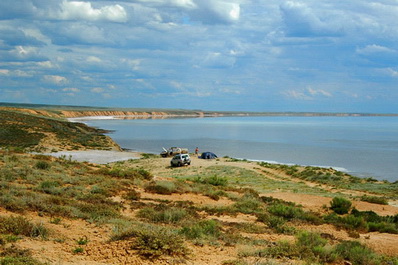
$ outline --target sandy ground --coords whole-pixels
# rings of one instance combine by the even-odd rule
[[[65,157],[66,159],[70,159],[76,161],[83,162],[87,162],[99,164],[104,164],[112,162],[121,161],[132,159],[136,159],[140,158],[139,153],[135,152],[123,152],[115,151],[93,150],[88,150],[86,151],[62,151],[58,152],[44,153],[44,155],[48,155],[56,157]]]

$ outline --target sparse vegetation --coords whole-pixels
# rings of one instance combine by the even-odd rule
[[[184,208],[176,207],[170,207],[163,204],[161,204],[154,207],[146,207],[138,211],[137,216],[144,219],[149,220],[147,221],[158,223],[175,224],[182,221],[182,220],[187,218],[190,214]]]
[[[134,226],[123,232],[119,234],[112,237],[112,240],[121,240],[131,238],[135,239],[131,245],[133,249],[137,250],[138,254],[146,258],[155,259],[165,255],[168,256],[187,257],[190,253],[189,249],[186,247],[183,239],[177,232],[167,228],[153,225],[137,225],[139,226]]]
[[[340,197],[334,197],[332,201],[331,202],[331,206],[330,208],[336,213],[342,215],[340,214],[344,214],[348,213],[351,207],[352,203],[348,200],[344,198]]]
[[[11,216],[9,217],[0,217],[0,234],[7,234],[20,235],[30,237],[37,237],[46,238],[48,234],[48,230],[42,223],[36,224],[32,223],[24,217],[20,216]]]
[[[362,202],[363,201],[377,204],[385,205],[388,205],[388,201],[387,199],[383,197],[371,196],[370,196],[365,195],[360,198]]]

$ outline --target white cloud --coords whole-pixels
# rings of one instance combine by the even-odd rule
[[[159,6],[173,6],[185,8],[189,9],[196,8],[197,6],[193,0],[139,0],[137,1],[146,4],[151,4]]]
[[[53,68],[55,67],[52,63],[51,61],[44,61],[42,62],[37,62],[37,64],[39,67],[46,68]]]
[[[73,1],[63,1],[61,5],[62,10],[59,14],[59,18],[66,20],[81,20],[95,21],[102,20],[114,22],[127,22],[127,13],[124,8],[120,5],[105,6],[98,9],[92,7],[91,2]]]
[[[302,91],[294,90],[287,90],[289,91],[285,91],[283,94],[289,98],[290,98],[301,100],[312,100],[313,98],[309,96]]]
[[[63,77],[64,76],[52,75],[46,75],[43,77],[44,81],[58,85],[60,85],[64,84],[68,82],[67,78]]]
[[[191,0],[169,0],[172,5],[173,3],[173,5],[185,8],[192,9],[197,7],[197,5]]]
[[[241,10],[239,2],[234,1],[216,0],[197,0],[196,3],[198,7],[193,14],[193,18],[201,21],[207,24],[220,23],[218,22],[226,23],[230,23],[237,22],[240,18],[240,14]]]
[[[140,66],[142,62],[142,59],[129,59],[123,58],[122,57],[121,62],[127,64],[132,70],[136,71],[140,70]]]
[[[67,24],[60,28],[53,28],[51,33],[52,37],[52,43],[60,45],[83,44],[105,44],[111,41],[106,37],[106,33],[104,29],[94,24],[90,24],[73,22]]]
[[[87,57],[87,62],[96,63],[101,63],[102,61],[101,59],[95,56],[91,56]]]
[[[366,47],[362,48],[357,48],[356,52],[359,54],[364,54],[364,55],[376,53],[388,53],[395,52],[395,51],[389,48],[382,46],[374,44],[372,45],[367,45]]]
[[[282,93],[289,98],[291,98],[299,100],[313,100],[320,97],[325,97],[329,98],[333,96],[332,95],[331,93],[321,89],[314,89],[310,87],[309,87],[305,89],[297,89],[289,90]]]
[[[104,88],[98,87],[94,87],[96,88],[92,88],[90,91],[94,93],[102,93],[106,90]]]
[[[202,60],[200,64],[202,67],[213,68],[228,68],[233,67],[236,61],[236,58],[232,56],[225,55],[219,52],[209,52]]]
[[[288,1],[280,5],[282,17],[286,27],[286,33],[291,36],[299,36],[303,37],[312,36],[332,36],[341,35],[344,29],[343,25],[336,20],[335,16],[333,16],[333,11],[329,11],[329,14],[322,14],[318,11],[313,9],[306,4],[300,2],[292,1]]]
[[[77,93],[75,92],[80,92],[80,89],[72,87],[71,88],[67,88],[61,89],[65,92],[72,92]]]
[[[9,75],[10,73],[11,72],[7,69],[0,69],[0,74],[5,75]]]
[[[386,68],[388,69],[383,69],[386,74],[391,77],[396,78],[398,77],[398,71],[391,68]]]
[[[332,94],[324,90],[320,89],[313,89],[310,87],[308,87],[307,90],[310,95],[315,96],[319,95],[327,97],[332,97]]]
[[[34,73],[20,70],[17,70],[13,71],[14,76],[21,77],[31,77],[35,74]]]
[[[27,46],[17,45],[19,46],[15,46],[9,53],[12,57],[18,60],[38,60],[40,57],[39,50],[37,47],[33,47]]]

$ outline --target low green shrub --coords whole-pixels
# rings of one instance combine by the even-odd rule
[[[225,177],[218,176],[216,175],[212,175],[214,176],[204,177],[200,177],[200,176],[193,179],[194,182],[203,184],[207,184],[215,186],[227,186],[228,182],[228,179]]]
[[[139,201],[141,197],[141,195],[138,191],[134,190],[130,190],[122,197],[125,199],[131,201]]]
[[[190,215],[188,213],[184,208],[170,207],[163,205],[158,205],[158,206],[151,208],[153,207],[146,207],[142,209],[139,210],[137,214],[138,217],[143,218],[152,222],[171,224],[173,224],[177,223],[186,218]]]
[[[337,245],[335,250],[338,255],[344,259],[349,261],[353,264],[358,265],[372,265],[381,264],[380,259],[371,249],[367,247],[356,241],[345,241]]]
[[[348,213],[350,209],[352,204],[351,201],[341,197],[334,197],[331,202],[331,206],[330,208],[336,213],[341,215],[342,214],[346,214]]]
[[[265,207],[264,203],[262,202],[258,196],[254,195],[251,193],[245,193],[233,206],[234,209],[239,212],[247,214],[253,213],[257,213],[263,211]]]
[[[110,169],[104,167],[97,171],[101,174],[108,175],[116,178],[135,179],[153,180],[153,175],[149,172],[143,169],[125,168],[118,167],[114,167]]]
[[[221,232],[221,226],[218,221],[214,220],[204,220],[193,224],[184,226],[183,227],[180,231],[180,234],[184,235],[187,239],[216,239],[220,236]]]
[[[44,265],[45,263],[40,262],[32,257],[30,251],[17,248],[15,245],[11,245],[13,246],[3,249],[0,253],[0,265]]]
[[[35,165],[35,168],[42,170],[46,170],[50,168],[51,166],[49,162],[45,161],[37,161]]]
[[[159,181],[155,182],[152,182],[146,185],[145,187],[145,191],[148,192],[153,193],[166,195],[170,195],[173,193],[178,192],[177,187],[173,182],[169,181]]]
[[[56,195],[60,195],[62,191],[60,190],[62,189],[58,188],[60,185],[60,183],[55,181],[47,181],[49,180],[41,182],[38,186],[37,189],[38,190],[45,193],[50,194]]]
[[[300,207],[289,204],[281,203],[278,203],[268,206],[267,211],[272,214],[283,218],[287,220],[298,220],[318,225],[322,224],[323,222],[322,218],[318,215],[312,212],[306,212],[301,208]]]
[[[143,159],[158,158],[159,156],[159,155],[148,153],[144,153],[142,154],[141,155],[142,159]]]
[[[21,235],[31,237],[39,237],[46,238],[49,232],[47,228],[42,224],[34,224],[24,217],[20,216],[12,216],[8,217],[0,217],[0,234],[6,234]]]
[[[145,225],[141,224],[130,227],[128,230],[126,230],[112,236],[111,240],[122,240],[130,238],[135,238],[135,240],[132,244],[132,248],[136,250],[139,255],[147,258],[154,259],[159,258],[165,255],[170,256],[187,257],[190,253],[189,249],[185,245],[183,238],[179,234],[172,230],[165,227],[161,227],[152,225]]]
[[[132,245],[133,249],[138,250],[138,254],[149,258],[157,258],[164,255],[186,257],[190,252],[188,248],[184,245],[184,241],[181,237],[174,233],[164,228],[157,231],[143,231],[138,234],[136,240]]]
[[[328,241],[320,236],[320,234],[312,232],[305,231],[300,233],[296,236],[296,242],[292,243],[285,241],[276,242],[277,244],[266,249],[260,250],[259,255],[274,257],[274,258],[283,257],[302,260],[306,261],[310,264],[328,263],[335,262],[338,258],[334,251],[333,247],[330,245],[328,245]]]
[[[337,227],[347,229],[348,231],[367,232],[373,232],[377,231],[383,233],[398,234],[398,215],[394,216],[378,216],[375,212],[371,211],[359,211],[354,208],[349,215],[343,216],[339,216],[335,213],[330,214],[324,217],[325,222],[335,225]]]
[[[384,205],[388,205],[388,201],[385,197],[369,196],[365,195],[360,198],[362,202],[363,201],[371,203]]]
[[[84,236],[82,237],[81,237],[77,240],[76,241],[78,245],[87,245],[89,241],[87,237],[88,236]]]
[[[262,213],[257,215],[257,220],[264,223],[271,229],[277,233],[283,234],[287,234],[291,235],[295,233],[296,231],[294,227],[286,225],[286,222],[284,218],[267,213]]]
[[[77,248],[74,248],[72,252],[75,254],[79,254],[84,252],[84,248],[80,247],[75,247]]]
[[[116,218],[120,216],[120,214],[117,208],[106,204],[102,204],[98,203],[97,204],[87,203],[80,203],[80,202],[73,205],[74,209],[73,211],[75,216],[73,217],[76,217],[95,222],[100,222],[108,220],[112,218]]]

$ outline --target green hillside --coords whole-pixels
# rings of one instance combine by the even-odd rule
[[[0,147],[5,148],[13,148],[40,151],[46,139],[51,138],[55,150],[64,149],[109,149],[115,145],[108,137],[103,134],[107,131],[89,127],[81,123],[71,123],[66,121],[27,114],[21,112],[5,110],[0,110]]]

